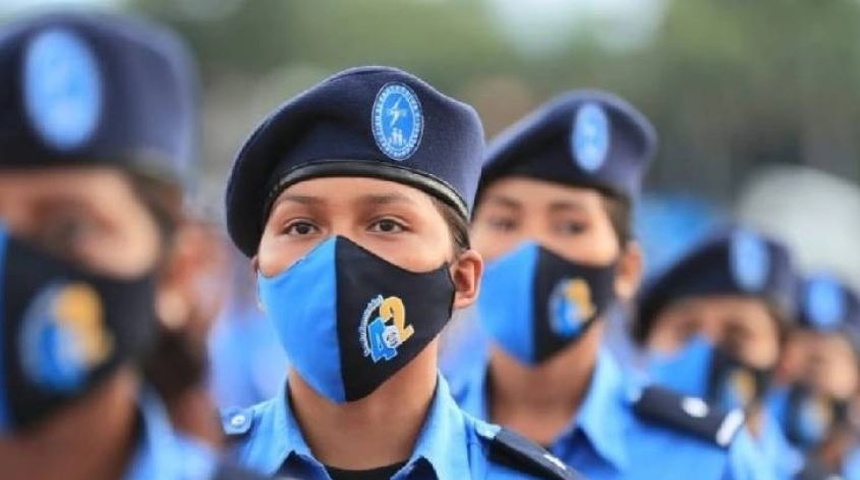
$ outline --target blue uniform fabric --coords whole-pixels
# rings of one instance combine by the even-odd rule
[[[281,387],[289,364],[274,327],[256,305],[240,306],[236,305],[228,308],[214,326],[209,339],[210,379],[210,390],[218,406],[224,408],[237,405],[252,405],[273,397]]]
[[[414,452],[404,467],[395,474],[393,480],[421,479],[460,480],[537,478],[489,460],[489,445],[500,428],[475,419],[459,409],[451,396],[447,381],[440,375],[427,418],[419,436]],[[312,480],[331,480],[323,464],[316,460],[305,440],[288,402],[289,394],[288,382],[284,382],[284,386],[276,397],[247,409],[224,413],[224,431],[237,440],[233,446],[234,460],[241,465],[267,475],[279,474]]]
[[[843,461],[842,470],[842,475],[845,480],[860,480],[860,445],[851,450]]]
[[[775,417],[765,411],[760,434],[753,439],[756,446],[763,460],[774,467],[774,473],[777,478],[789,480],[794,478],[802,469],[804,464],[804,456],[789,443]]]
[[[644,385],[626,376],[611,353],[604,349],[600,352],[589,391],[579,413],[549,448],[550,452],[588,478],[611,479],[689,479],[693,471],[695,479],[759,479],[774,478],[767,466],[755,459],[756,453],[748,435],[742,431],[727,449],[697,439],[683,432],[646,422],[635,415],[632,407],[634,395]],[[488,419],[487,400],[487,361],[481,367],[461,371],[462,376],[451,380],[454,397],[465,411],[481,419]]]
[[[203,480],[212,478],[217,469],[217,455],[207,447],[176,433],[170,423],[166,410],[158,397],[152,391],[144,393],[139,401],[139,410],[141,418],[141,434],[131,464],[123,480]]]

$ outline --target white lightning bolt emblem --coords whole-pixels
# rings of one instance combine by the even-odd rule
[[[389,107],[388,113],[391,117],[389,128],[394,126],[401,117],[405,112],[405,110],[399,108],[402,97],[400,97],[390,109]]]

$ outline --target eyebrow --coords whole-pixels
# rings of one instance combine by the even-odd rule
[[[304,205],[314,205],[322,203],[323,199],[319,197],[307,195],[285,194],[278,198],[274,203],[271,208],[272,212],[280,205],[287,202],[296,203]]]
[[[499,205],[507,208],[514,209],[522,209],[522,206],[520,202],[512,198],[503,195],[497,194],[488,195],[485,201],[491,203]]]
[[[415,200],[405,195],[398,193],[386,193],[384,194],[367,194],[360,197],[359,202],[366,204],[377,206],[395,204],[399,203],[416,205]]]
[[[550,202],[549,209],[550,212],[558,213],[572,211],[585,211],[586,209],[585,205],[581,202],[577,201],[565,200]]]

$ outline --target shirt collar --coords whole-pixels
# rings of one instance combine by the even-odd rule
[[[623,470],[627,463],[627,455],[624,446],[626,408],[623,406],[627,403],[625,379],[620,367],[610,352],[601,348],[585,399],[572,425],[562,437],[571,436],[578,426],[592,444],[599,455],[619,470]]]
[[[208,478],[215,469],[215,454],[205,446],[176,434],[170,422],[166,409],[158,396],[149,388],[145,388],[138,400],[141,430],[136,451],[130,466],[125,475],[125,480],[141,480],[155,478],[168,480],[186,478],[191,474],[195,478]]]
[[[428,462],[439,479],[458,478],[469,478],[469,467],[464,416],[452,398],[447,382],[439,374],[436,390],[412,455],[398,477],[400,478],[423,462]],[[257,417],[261,423],[254,430],[248,463],[268,474],[275,474],[285,462],[292,458],[320,469],[324,469],[323,465],[315,459],[303,435],[289,403],[289,384],[285,381],[279,394],[275,399],[260,405],[262,410]]]
[[[430,463],[438,479],[461,478],[469,478],[469,465],[467,447],[466,429],[463,414],[452,398],[448,385],[444,378],[440,374],[437,378],[436,391],[423,427],[417,441],[415,450],[407,465],[413,465],[422,459]]]

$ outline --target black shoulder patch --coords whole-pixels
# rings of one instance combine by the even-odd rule
[[[232,465],[219,465],[219,466],[215,473],[211,478],[211,480],[262,480],[266,477],[240,468]]]
[[[584,480],[578,473],[541,447],[524,437],[509,430],[501,429],[490,438],[490,458],[498,463],[519,471],[527,473],[548,480]]]
[[[666,388],[650,386],[643,389],[640,396],[633,404],[634,412],[641,418],[651,422],[678,430],[712,443],[726,449],[744,425],[744,414],[739,410],[726,411],[712,406],[702,399],[695,397],[684,396]]]
[[[832,473],[818,463],[811,459],[807,459],[802,468],[794,478],[797,480],[841,480],[845,477],[840,476],[842,475]]]

